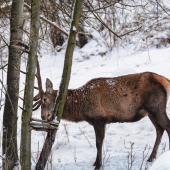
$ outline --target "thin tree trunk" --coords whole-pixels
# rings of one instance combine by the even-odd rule
[[[76,35],[81,14],[81,9],[83,0],[76,0],[74,10],[73,19],[71,25],[70,32],[69,36],[68,43],[65,55],[65,59],[63,71],[62,78],[59,89],[53,113],[54,117],[55,117],[57,113],[58,117],[57,120],[60,122],[62,115],[63,110],[66,98],[69,82],[70,78],[72,62],[73,52],[75,47],[76,41]],[[51,132],[48,132],[42,151],[40,155],[40,157],[36,166],[36,170],[44,170],[49,154],[50,154],[53,143],[54,143],[57,130],[51,130]]]
[[[12,5],[11,11],[10,28],[10,36],[9,55],[8,62],[7,83],[7,87],[6,91],[7,91],[4,110],[3,121],[3,155],[6,154],[6,158],[3,161],[3,169],[9,169],[7,170],[13,169],[13,168],[18,161],[17,137],[17,119],[18,99],[17,95],[19,92],[19,84],[20,74],[14,67],[14,66],[20,70],[21,51],[11,46],[17,43],[19,40],[21,43],[22,39],[23,31],[22,32],[23,24],[23,5],[24,1],[22,0],[13,0]]]
[[[24,104],[23,106],[24,110],[22,113],[22,122],[21,141],[21,169],[24,170],[30,170],[31,168],[31,138],[30,123],[32,115],[33,99],[34,86],[35,72],[36,65],[37,61],[37,52],[39,33],[39,28],[40,24],[39,20],[40,16],[40,0],[32,0],[31,5],[32,12],[31,15],[31,19],[30,46],[30,50],[28,58],[27,72],[26,81],[26,85],[24,97]]]

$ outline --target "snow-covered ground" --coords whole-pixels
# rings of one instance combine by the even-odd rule
[[[129,49],[113,49],[113,51],[109,51],[104,45],[99,46],[93,39],[86,46],[80,49],[77,46],[74,53],[71,77],[69,88],[72,89],[80,87],[93,78],[100,77],[114,77],[123,75],[148,71],[154,72],[164,76],[170,79],[170,48],[152,49],[138,53],[133,53],[133,50]],[[144,117],[141,121],[133,123],[116,123],[108,124],[106,130],[106,134],[103,146],[103,170],[123,170],[128,169],[128,161],[132,162],[128,157],[132,149],[133,170],[145,169],[153,166],[152,170],[169,170],[166,168],[158,167],[159,163],[164,164],[164,160],[168,163],[163,157],[162,153],[168,150],[169,146],[169,141],[167,133],[165,132],[158,150],[157,157],[161,157],[155,163],[155,165],[146,161],[151,153],[156,137],[156,132],[154,127],[148,118]],[[86,122],[78,123],[74,123],[62,120],[56,138],[46,169],[63,170],[90,170],[94,169],[93,164],[95,160],[97,151],[95,144],[95,136],[93,127]],[[39,58],[40,64],[43,87],[45,90],[45,84],[46,78],[49,78],[53,83],[54,90],[58,88],[60,83],[64,60],[65,51],[63,49],[61,52],[54,55],[44,54],[42,58]],[[46,136],[46,132],[38,132],[32,131],[32,169],[35,169],[35,163],[38,159],[38,155],[42,148]],[[19,110],[18,135],[18,147],[20,146],[21,110]],[[21,74],[20,90],[24,89],[22,82],[25,82],[25,76]],[[37,112],[33,112],[33,117],[40,118],[40,108]],[[0,113],[0,120],[2,123],[3,115],[3,108]],[[167,113],[170,117],[169,103],[168,101],[167,109]],[[25,63],[22,63],[21,69],[25,71]],[[166,152],[165,158],[166,157],[170,156],[169,152]],[[23,96],[24,92],[20,92],[20,96]],[[22,106],[22,101],[20,101],[18,105]],[[146,157],[143,163],[143,157]],[[36,89],[34,94],[37,94]]]

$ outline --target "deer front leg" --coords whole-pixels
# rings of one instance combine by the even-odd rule
[[[103,141],[105,134],[105,123],[103,122],[95,122],[93,126],[94,126],[94,128],[96,136],[96,141],[97,155],[96,160],[94,164],[95,167],[96,165],[95,170],[99,170],[102,165],[102,149]]]

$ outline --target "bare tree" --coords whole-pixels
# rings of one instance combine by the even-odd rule
[[[30,44],[30,49],[28,59],[27,69],[26,84],[24,96],[24,100],[22,116],[22,121],[21,140],[21,147],[20,151],[21,159],[21,169],[24,170],[26,169],[29,170],[31,169],[31,139],[30,122],[32,115],[33,101],[34,83],[35,75],[35,71],[37,60],[37,52],[39,33],[39,29],[40,25],[39,21],[40,17],[40,0],[32,0],[31,5],[32,11],[31,15]]]
[[[13,45],[22,40],[22,36],[23,20],[22,15],[23,17],[23,1],[21,0],[13,0],[11,9],[10,30],[10,40],[9,51],[8,64],[7,83],[6,96],[4,112],[3,119],[3,154],[7,155],[3,161],[3,168],[6,169],[13,169],[13,168],[17,163],[18,159],[17,138],[17,119],[18,98],[16,94],[20,93],[19,92],[19,83],[20,75],[18,71],[14,68],[14,66],[20,70],[21,51],[13,47]]]
[[[59,89],[57,97],[55,106],[54,107],[53,116],[56,120],[56,115],[59,117],[57,118],[58,122],[60,122],[62,115],[63,110],[66,98],[69,82],[70,78],[72,62],[73,53],[76,42],[76,36],[81,13],[81,9],[83,0],[76,0],[74,9],[73,18],[70,29],[70,31],[68,43],[65,55],[65,60],[64,65],[62,78]],[[36,166],[36,170],[42,170],[44,169],[53,144],[54,143],[57,130],[51,130],[47,135],[42,151],[40,157]]]

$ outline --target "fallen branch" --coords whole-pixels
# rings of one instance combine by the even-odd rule
[[[55,127],[51,125],[48,123],[42,123],[44,122],[38,123],[34,122],[30,122],[30,126],[34,126],[34,128],[37,127],[45,127],[52,130],[57,130],[58,128],[59,127]]]
[[[50,132],[51,130],[47,128],[43,127],[41,127],[31,126],[30,129],[31,130],[39,131]]]
[[[35,121],[45,123],[49,123],[51,125],[58,126],[60,124],[52,121],[43,120],[35,118],[31,118],[31,121]]]

